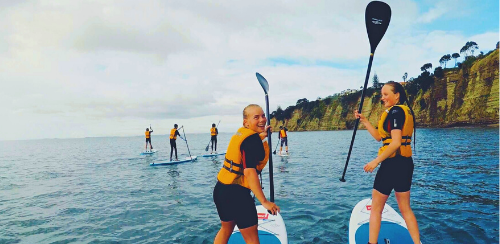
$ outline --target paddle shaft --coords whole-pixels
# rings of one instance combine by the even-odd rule
[[[189,147],[187,141],[187,139],[185,135],[185,130],[183,129],[183,125],[182,127],[183,131],[184,139],[186,143],[189,155],[191,160],[192,160],[192,157],[190,153]]]
[[[272,155],[269,151],[269,167],[270,187],[270,201],[273,202],[274,202],[274,192],[273,173],[273,164]],[[269,100],[267,92],[265,95],[266,105],[266,113],[267,123],[268,127],[270,125],[269,108]],[[267,133],[268,141],[268,145],[272,145],[271,136],[271,132],[270,128],[268,128]]]
[[[278,146],[280,142],[280,139],[278,139],[278,141],[274,151],[273,154],[275,154]]]
[[[372,64],[374,55],[374,53],[371,53],[370,56],[368,67],[365,79],[365,81],[361,96],[361,100],[358,109],[358,113],[361,113],[364,100],[364,95],[367,88],[367,86],[371,69]],[[345,182],[345,176],[348,164],[352,150],[354,141],[355,139],[356,133],[359,123],[360,119],[358,118],[355,123],[355,124],[351,141],[350,147],[348,153],[347,159],[345,165],[342,176],[340,180],[340,181]]]

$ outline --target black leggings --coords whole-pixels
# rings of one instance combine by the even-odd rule
[[[176,139],[170,139],[171,152],[170,153],[170,158],[172,158],[173,151],[175,150],[175,156],[176,160],[178,158],[177,153],[176,143]]]
[[[214,150],[214,144],[215,146],[215,151],[217,151],[217,136],[211,136],[211,141],[212,145],[211,147],[213,152]]]

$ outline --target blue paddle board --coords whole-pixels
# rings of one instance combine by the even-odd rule
[[[258,234],[260,243],[271,244],[288,244],[287,233],[286,228],[282,216],[278,213],[276,215],[269,214],[267,210],[261,205],[256,206],[258,217]],[[228,242],[228,244],[245,244],[244,238],[236,225]]]
[[[150,163],[150,166],[161,166],[172,165],[184,163],[189,162],[195,161],[197,160],[197,156],[193,156],[190,158],[191,157],[187,157],[183,160],[175,161],[162,162],[156,163]]]
[[[382,218],[381,227],[378,238],[378,243],[383,244],[387,243],[398,244],[400,243],[404,244],[408,243],[413,244],[413,240],[412,240],[404,220],[394,209],[387,204],[385,204],[382,214]],[[349,226],[349,244],[364,244],[368,243],[369,235],[369,223],[372,199],[364,199],[356,204],[351,214]]]

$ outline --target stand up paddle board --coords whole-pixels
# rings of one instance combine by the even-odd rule
[[[280,214],[274,215],[271,214],[261,205],[256,206],[258,217],[258,234],[260,243],[271,244],[288,244],[287,233],[286,228],[283,220]],[[246,244],[237,226],[236,226],[227,244]]]
[[[140,154],[143,155],[151,155],[157,152],[154,148],[153,150],[149,151],[144,151]]]
[[[195,161],[197,160],[197,156],[193,156],[191,157],[187,157],[183,160],[175,161],[164,162],[156,163],[150,163],[150,166],[158,166],[173,165],[183,163]]]
[[[394,209],[387,204],[385,204],[382,214],[382,219],[380,232],[377,240],[379,244],[388,244],[390,243],[395,244],[402,243],[407,244],[405,243],[413,244],[413,240],[412,240],[404,220]],[[372,199],[364,199],[356,204],[351,214],[349,226],[349,244],[364,244],[368,243],[369,235],[369,220],[370,216]]]
[[[287,157],[291,154],[284,152],[280,153],[282,154],[278,153],[277,154],[278,156],[285,157]]]
[[[203,156],[201,157],[213,157],[217,156],[224,155],[227,153],[225,152],[222,153],[210,154],[201,155]]]

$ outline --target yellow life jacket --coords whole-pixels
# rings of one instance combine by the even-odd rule
[[[146,139],[150,138],[150,131],[146,131],[145,133]]]
[[[283,129],[281,130],[280,131],[280,138],[286,138],[287,136],[287,134],[285,130]]]
[[[210,129],[211,135],[212,136],[216,136],[217,134],[216,129],[217,128],[213,127]]]
[[[177,129],[173,128],[172,130],[171,128],[170,137],[168,138],[172,139],[175,139],[176,141],[177,135]]]
[[[400,155],[404,157],[411,157],[412,155],[411,142],[411,138],[413,133],[414,125],[413,121],[413,117],[410,110],[408,106],[402,105],[394,105],[403,109],[405,114],[405,121],[402,130],[402,139],[400,148],[395,152],[388,158],[396,157],[396,154]],[[390,132],[384,130],[384,123],[387,117],[389,112],[392,107],[383,112],[378,124],[378,130],[379,134],[382,138],[383,146],[379,149],[378,154],[379,155],[385,150],[392,141]]]
[[[243,141],[250,136],[257,133],[253,130],[241,127],[236,134],[232,136],[226,154],[222,169],[219,172],[217,178],[220,182],[227,185],[232,184],[238,184],[246,188],[250,189],[249,183],[244,174],[243,161],[242,154],[240,148]],[[259,174],[268,162],[269,156],[269,147],[267,141],[263,143],[265,152],[265,156],[264,160],[258,162],[256,169]]]

